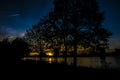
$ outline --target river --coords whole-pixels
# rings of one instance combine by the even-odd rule
[[[109,57],[111,56],[105,58],[107,59],[103,60],[102,60],[98,57],[77,57],[77,67],[81,66],[84,67],[100,68],[106,67],[109,68],[115,68],[120,70],[120,56],[116,57]],[[51,63],[55,62],[62,63],[66,60],[62,57],[56,57],[58,58],[50,57],[42,57],[40,60],[40,57],[26,57],[22,59],[24,60],[28,60],[29,59],[33,60],[38,61],[42,60],[47,62],[51,64]],[[66,62],[68,65],[72,65],[74,61],[73,62],[73,57],[67,57]]]

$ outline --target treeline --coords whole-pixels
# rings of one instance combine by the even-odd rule
[[[29,46],[23,39],[19,38],[14,39],[13,41],[9,41],[9,39],[7,38],[5,39],[3,39],[0,43],[0,49],[1,57],[3,61],[12,62],[14,62],[21,59],[23,57],[30,52]]]

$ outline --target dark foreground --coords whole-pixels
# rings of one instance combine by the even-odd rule
[[[61,64],[56,63],[50,64],[49,64],[45,62],[36,62],[36,63],[32,61],[23,62],[21,61],[19,62],[15,65],[14,71],[15,75],[16,73],[18,77],[17,78],[25,77],[32,78],[36,78],[40,80],[41,78],[42,80],[51,79],[49,80],[54,79],[56,80],[63,79],[63,80],[66,79],[79,80],[85,78],[83,79],[88,79],[88,78],[92,79],[96,78],[94,79],[101,79],[108,78],[106,79],[112,78],[116,79],[120,78],[120,72],[119,70],[111,69],[97,69],[89,68],[81,67],[75,68],[74,66],[70,66],[63,63]]]

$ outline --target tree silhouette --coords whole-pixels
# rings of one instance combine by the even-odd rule
[[[12,41],[11,45],[12,49],[12,53],[13,53],[16,59],[16,61],[21,60],[21,57],[22,59],[25,55],[29,54],[30,50],[28,45],[24,40],[20,38],[16,38],[16,39]]]
[[[14,61],[13,58],[14,55],[11,53],[11,46],[9,41],[8,38],[4,38],[0,43],[0,49],[2,61],[3,59],[5,62],[6,63]]]
[[[92,1],[86,0],[73,0],[75,1],[71,0],[55,0],[54,2],[55,6],[54,13],[57,13],[57,17],[59,18],[63,17],[62,21],[66,20],[70,22],[69,23],[65,23],[65,24],[69,24],[69,28],[71,24],[72,25],[72,29],[71,31],[73,32],[69,33],[73,36],[74,40],[73,41],[74,45],[73,43],[74,49],[74,56],[75,58],[74,63],[76,64],[77,47],[79,44],[83,46],[90,47],[92,48],[93,47],[97,48],[102,47],[106,48],[109,36],[112,34],[104,28],[102,27],[102,23],[104,19],[104,13],[102,12],[100,12],[98,4],[96,1],[97,0],[90,0]],[[92,50],[94,50],[93,48]]]
[[[89,52],[101,53],[100,52],[102,47],[103,49],[107,48],[108,43],[108,39],[111,35],[111,33],[103,27],[102,28],[102,23],[104,20],[104,12],[102,12],[99,10],[99,6],[96,0],[54,0],[53,3],[54,3],[54,7],[52,11],[48,13],[48,15],[43,19],[37,25],[33,26],[31,30],[27,30],[29,31],[26,33],[29,38],[30,39],[35,36],[35,38],[34,40],[38,42],[42,42],[40,45],[45,48],[48,48],[48,45],[52,47],[54,49],[57,47],[61,47],[63,44],[65,48],[63,51],[65,52],[64,55],[66,55],[68,51],[68,46],[70,47],[74,47],[73,53],[74,57],[74,65],[76,65],[76,57],[78,50],[78,46],[82,46],[85,48],[89,48]]]

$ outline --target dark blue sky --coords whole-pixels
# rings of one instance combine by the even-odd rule
[[[22,36],[26,29],[28,29],[32,27],[32,26],[40,21],[40,18],[42,18],[51,10],[52,4],[52,0],[0,0],[0,38],[7,35],[8,36]],[[105,20],[103,26],[113,33],[112,37],[110,39],[111,45],[115,47],[120,48],[120,17],[120,0],[98,0],[100,7],[101,10],[104,11],[105,11]]]
[[[103,26],[113,33],[113,34],[110,39],[110,43],[111,47],[116,48],[120,48],[120,0],[98,0],[101,10],[105,11],[105,20]]]
[[[11,36],[21,35],[21,33],[25,32],[25,30],[31,27],[36,23],[39,22],[40,18],[44,18],[42,17],[44,16],[50,11],[51,5],[52,4],[51,0],[0,0],[0,32],[3,36],[3,32],[4,33],[10,36],[13,35]]]

